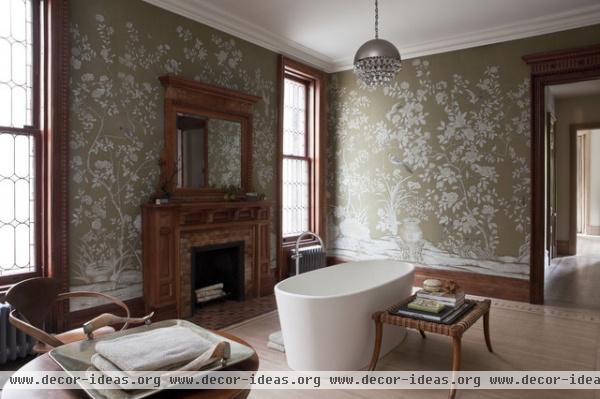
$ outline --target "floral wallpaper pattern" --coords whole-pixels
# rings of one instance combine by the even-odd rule
[[[402,71],[391,88],[372,90],[360,85],[350,70],[331,75],[329,88],[328,131],[328,254],[353,259],[390,258],[413,261],[427,266],[528,279],[529,219],[529,70],[520,58],[525,54],[597,43],[600,25],[586,28],[404,61]],[[157,77],[170,73],[258,95],[262,100],[255,106],[253,149],[254,188],[273,200],[276,195],[276,100],[277,54],[138,0],[71,0],[70,5],[72,52],[71,66],[70,163],[70,264],[72,288],[108,292],[125,300],[142,295],[140,227],[140,206],[154,190],[158,179],[158,157],[163,144],[163,90]],[[70,304],[73,310],[92,305],[89,301]],[[275,236],[273,232],[271,263],[275,267]]]
[[[70,232],[71,288],[108,292],[124,299],[142,296],[140,224],[140,206],[154,190],[158,179],[158,157],[163,144],[163,89],[158,79],[160,75],[171,73],[247,92],[263,98],[255,107],[254,126],[254,189],[275,198],[275,98],[276,54],[139,1],[104,0],[100,2],[77,0],[71,2],[72,25],[70,162],[71,168],[70,206],[71,210]],[[72,302],[71,310],[91,305],[91,302]]]
[[[241,126],[239,122],[235,122],[210,118],[208,122],[208,181],[211,187],[223,188],[231,186],[239,187],[241,184]]]
[[[467,77],[455,72],[448,79],[434,78],[435,65],[426,59],[404,61],[403,71],[395,83],[384,89],[368,89],[346,71],[331,78],[329,129],[330,253],[344,258],[363,259],[386,257],[416,262],[428,266],[522,278],[528,275],[529,205],[529,80],[524,78],[506,87],[501,81],[502,69],[496,65],[484,65],[477,75]],[[514,187],[508,193],[501,187]]]

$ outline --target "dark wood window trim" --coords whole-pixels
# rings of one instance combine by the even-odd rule
[[[279,57],[278,91],[278,168],[277,191],[277,260],[280,280],[286,277],[288,271],[287,262],[288,252],[295,243],[296,237],[283,237],[282,232],[282,166],[284,158],[311,159],[309,171],[309,225],[311,230],[326,240],[326,144],[327,140],[326,129],[326,73],[283,56]],[[309,91],[307,97],[308,120],[306,125],[309,131],[306,157],[296,157],[283,154],[283,122],[284,82],[285,78],[293,79],[307,85]],[[302,245],[313,244],[314,240],[305,240]]]
[[[39,138],[40,146],[38,168],[39,194],[39,217],[40,275],[55,278],[61,282],[63,292],[69,290],[68,228],[69,219],[68,198],[68,186],[69,166],[68,162],[69,128],[69,78],[70,56],[69,0],[45,0],[39,12],[43,28],[40,32],[43,38],[40,42],[43,47],[43,52],[36,51],[37,54],[44,54],[44,58],[38,58],[41,65],[38,87],[43,88],[39,103],[35,105],[39,111],[42,106],[44,111],[40,116],[39,126],[40,132]],[[64,330],[68,323],[68,301],[62,301],[52,316],[52,321],[57,330]],[[8,281],[0,288],[0,292],[4,291],[16,281]]]
[[[40,111],[40,100],[42,95],[41,84],[41,47],[42,43],[41,30],[41,20],[40,1],[35,0],[31,2],[32,22],[32,95],[31,124],[20,128],[2,127],[2,131],[16,135],[21,135],[33,138],[35,155],[34,175],[35,193],[34,227],[35,243],[35,270],[28,272],[4,276],[0,276],[0,292],[4,292],[11,285],[17,282],[33,277],[42,275],[43,271],[42,250],[43,232],[42,213],[43,181],[42,177],[43,145],[41,130],[41,125],[42,119]]]
[[[44,12],[45,41],[44,95],[44,110],[45,108],[43,135],[45,154],[43,167],[44,183],[44,196],[43,207],[44,227],[43,253],[44,275],[58,279],[61,283],[63,291],[69,291],[69,267],[68,244],[69,212],[68,199],[69,155],[69,84],[70,48],[69,0],[46,0]],[[67,317],[69,310],[68,301],[63,301],[56,310],[54,316],[54,323],[58,330],[64,330],[68,323]]]
[[[284,70],[284,80],[292,80],[304,86],[306,91],[305,104],[306,109],[305,120],[306,131],[304,155],[293,155],[285,154],[281,149],[281,158],[282,162],[286,159],[290,159],[302,161],[306,161],[308,165],[308,180],[309,188],[308,193],[309,199],[308,214],[309,212],[308,229],[312,231],[315,225],[314,214],[313,210],[315,201],[313,184],[316,180],[313,175],[315,154],[313,142],[316,135],[314,123],[314,107],[312,99],[314,96],[314,81],[311,79],[304,78],[289,70]],[[282,236],[283,245],[296,241],[298,235],[293,236]],[[283,130],[279,133],[283,136]]]
[[[545,232],[544,219],[544,194],[545,186],[544,177],[545,119],[545,88],[551,85],[591,80],[600,78],[600,44],[588,47],[557,51],[546,53],[528,55],[522,58],[531,68],[531,231],[530,254],[530,302],[540,304],[544,303],[544,280],[545,276],[544,263],[544,236]]]

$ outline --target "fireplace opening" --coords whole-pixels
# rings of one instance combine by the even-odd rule
[[[191,260],[191,292],[192,314],[195,312],[196,308],[219,299],[229,299],[243,301],[245,296],[244,289],[244,241],[229,243],[192,248]]]

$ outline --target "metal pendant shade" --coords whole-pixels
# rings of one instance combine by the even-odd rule
[[[369,87],[386,86],[392,81],[401,68],[401,57],[397,48],[391,42],[378,38],[378,0],[375,0],[375,39],[369,40],[360,47],[356,53],[354,59],[354,73]]]

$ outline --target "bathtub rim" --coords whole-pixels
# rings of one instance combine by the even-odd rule
[[[274,287],[274,291],[276,299],[278,293],[289,296],[306,300],[311,300],[334,299],[352,296],[370,291],[379,288],[383,287],[395,281],[408,275],[413,274],[413,283],[414,281],[414,275],[416,268],[413,263],[382,258],[383,259],[373,259],[352,261],[328,266],[326,267],[341,266],[348,264],[376,261],[386,261],[404,264],[410,266],[410,270],[402,276],[365,289],[354,291],[350,293],[331,295],[311,295],[294,293],[280,289],[280,285],[290,279],[298,276],[289,277],[277,283]],[[326,268],[314,270],[316,271],[325,269]]]

